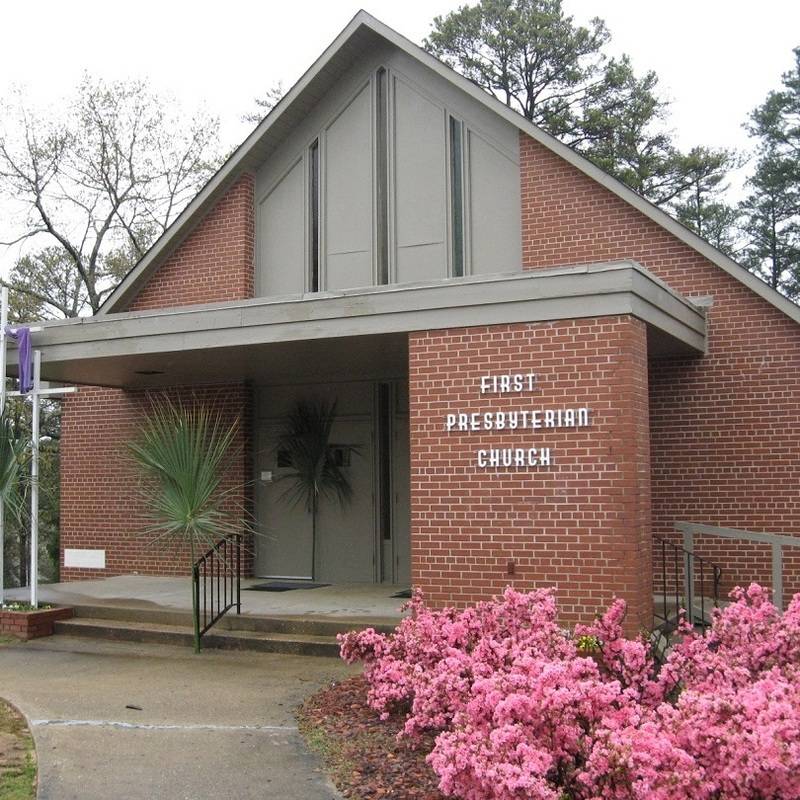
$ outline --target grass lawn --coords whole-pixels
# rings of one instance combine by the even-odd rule
[[[0,699],[0,797],[4,800],[34,800],[36,785],[36,764],[33,740],[24,718],[12,707],[4,701]]]

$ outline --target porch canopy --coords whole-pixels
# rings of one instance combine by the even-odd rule
[[[703,354],[707,340],[704,308],[679,295],[632,260],[610,263],[444,280],[421,284],[391,285],[309,295],[265,298],[157,310],[119,313],[45,323],[33,345],[42,352],[42,378],[54,382],[133,388],[313,377],[325,381],[341,376],[364,378],[407,374],[407,333],[422,330],[623,315],[633,315],[647,324],[650,356]]]

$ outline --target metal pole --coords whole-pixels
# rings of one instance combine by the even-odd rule
[[[241,553],[242,539],[241,534],[236,534],[236,598],[237,614],[241,614]]]
[[[772,543],[772,575],[773,603],[779,611],[783,611],[783,578],[782,573],[783,569],[782,556],[782,545],[779,543]]]
[[[8,288],[3,286],[0,295],[0,416],[4,412],[6,399],[6,368],[7,364],[6,351],[7,344],[6,331],[8,320]],[[0,500],[0,606],[4,601],[4,545],[5,541],[4,532],[4,502]],[[6,435],[5,429],[2,434]]]
[[[193,630],[194,650],[195,654],[200,652],[200,633],[199,610],[199,569],[196,563],[192,567],[192,592],[193,614]]]
[[[693,571],[693,559],[694,551],[693,532],[684,530],[683,534],[684,564],[684,602],[686,606],[687,617],[690,624],[694,624],[694,613],[693,604],[694,600]]]
[[[39,451],[40,403],[41,351],[34,350],[34,366],[32,400],[32,443],[31,466],[31,541],[30,564],[30,603],[33,608],[38,608],[38,546],[39,510]]]

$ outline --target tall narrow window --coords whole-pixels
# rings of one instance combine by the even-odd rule
[[[310,263],[309,290],[314,293],[320,291],[320,222],[319,205],[320,181],[319,140],[314,140],[309,149],[309,181],[310,203],[310,248],[311,252]]]
[[[381,541],[388,542],[392,537],[392,460],[393,462],[391,431],[392,401],[391,385],[386,383],[379,383],[377,396],[378,406],[377,425],[378,429],[379,483],[379,528]],[[383,579],[391,579],[391,573],[382,575]],[[383,565],[384,571],[389,572],[387,565]]]
[[[377,279],[379,284],[389,284],[388,233],[388,113],[387,74],[385,69],[381,66],[376,73],[376,106],[377,176],[377,262],[378,272]]]
[[[453,276],[460,277],[464,275],[464,206],[463,143],[463,123],[450,116],[450,162],[452,253],[452,268]]]

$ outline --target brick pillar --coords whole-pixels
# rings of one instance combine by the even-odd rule
[[[510,584],[522,590],[556,586],[564,622],[590,619],[616,595],[629,602],[628,625],[630,633],[652,624],[652,596],[650,586],[650,484],[646,325],[629,316],[541,323],[490,326],[413,333],[409,339],[411,446],[411,494],[412,580],[434,604],[462,606],[497,594]],[[483,413],[492,412],[559,410],[589,408],[589,426],[485,431]],[[550,448],[551,465],[480,467],[478,450],[525,450],[532,448]],[[535,373],[534,391],[481,392],[481,376]],[[478,430],[447,430],[447,414],[477,414]]]

